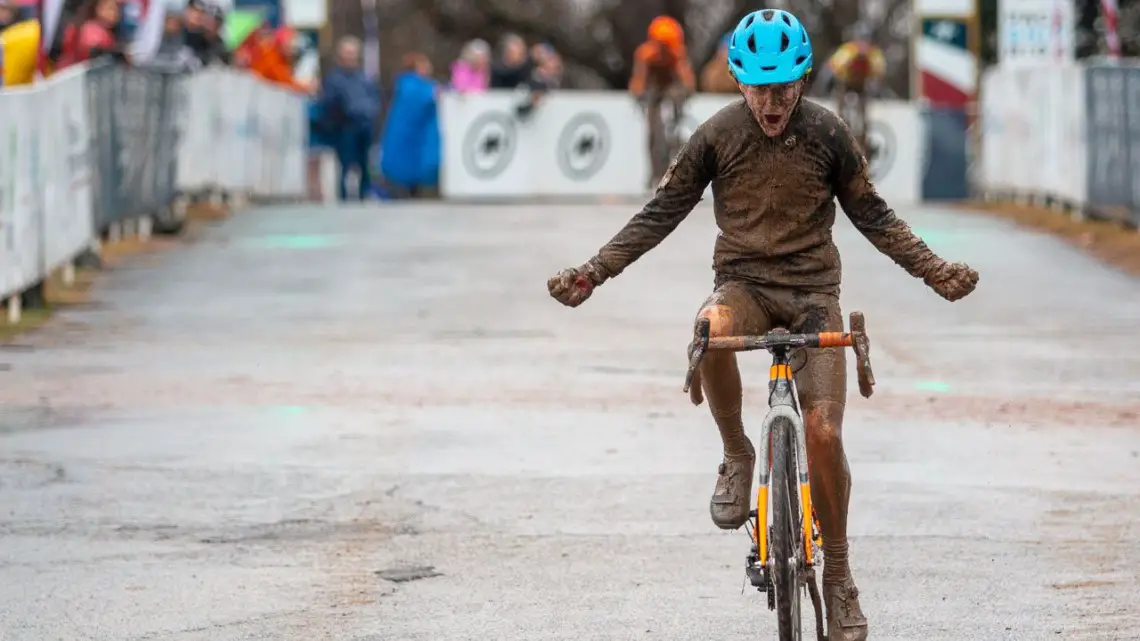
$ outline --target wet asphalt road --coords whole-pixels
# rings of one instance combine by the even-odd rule
[[[759,594],[742,588],[746,535],[715,530],[706,508],[719,456],[719,438],[705,407],[693,408],[680,391],[692,316],[711,286],[712,214],[702,207],[669,240],[575,311],[559,307],[545,293],[546,277],[591,255],[636,208],[632,206],[427,207],[330,210],[290,207],[241,213],[184,246],[128,260],[100,280],[89,308],[65,312],[47,329],[0,353],[0,639],[271,639],[406,640],[469,639],[682,640],[771,638],[775,622]],[[867,314],[879,384],[873,399],[850,398],[845,433],[853,476],[852,559],[874,640],[1140,639],[1140,281],[1112,271],[1056,241],[975,215],[905,207],[900,212],[945,256],[969,261],[983,274],[978,292],[958,304],[946,304],[875,251],[844,222],[836,229],[846,268],[843,304]],[[443,575],[395,584],[377,572],[430,565]],[[762,389],[767,362],[760,354],[743,360],[753,390]],[[754,392],[745,419],[759,420],[764,397]]]

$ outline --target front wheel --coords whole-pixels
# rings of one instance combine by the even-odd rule
[[[802,538],[798,484],[796,476],[793,442],[795,431],[794,426],[788,418],[780,417],[773,422],[771,429],[772,473],[770,480],[771,487],[770,558],[768,566],[774,590],[780,641],[801,641],[802,635],[800,614]]]

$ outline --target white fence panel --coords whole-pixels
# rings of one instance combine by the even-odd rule
[[[0,203],[0,295],[7,296],[17,293],[35,284],[41,279],[40,257],[41,249],[39,223],[36,214],[36,193],[34,188],[32,166],[34,161],[32,127],[27,124],[35,121],[35,96],[29,90],[7,90],[0,98]]]
[[[1085,103],[1085,69],[1075,65],[1033,65],[1014,68],[992,67],[983,76],[981,100],[982,142],[980,170],[977,177],[983,192],[1029,197],[1052,197],[1079,206],[1087,203],[1087,145]]]
[[[90,245],[93,233],[91,168],[89,162],[90,136],[86,96],[86,85],[82,68],[62,72],[42,89],[32,94],[38,122],[35,129],[38,140],[39,215],[42,220],[43,242],[43,270],[48,273],[73,259]]]
[[[183,123],[176,170],[177,174],[176,184],[181,191],[199,191],[214,187],[219,182],[219,163],[204,161],[224,150],[218,148],[223,132],[222,108],[219,91],[222,75],[216,68],[208,68],[187,79],[184,93],[187,103],[182,113]]]
[[[183,135],[180,143],[177,186],[181,192],[197,192],[215,188],[227,191],[272,197],[301,196],[305,194],[305,164],[308,129],[306,98],[239,71],[223,68],[209,68],[188,79],[187,95],[190,102],[185,112]]]

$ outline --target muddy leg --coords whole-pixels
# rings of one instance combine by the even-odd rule
[[[858,599],[858,592],[851,575],[848,559],[847,520],[852,479],[842,444],[842,425],[846,395],[846,354],[842,349],[810,350],[806,364],[795,376],[804,414],[812,502],[818,517],[824,541],[823,600],[828,614],[828,641],[864,641],[867,635],[867,624]],[[842,319],[837,302],[826,296],[803,316],[808,322],[799,324],[795,331],[812,332],[842,330]]]
[[[710,410],[720,432],[724,448],[724,458],[718,469],[718,478],[710,504],[710,513],[715,524],[722,529],[737,529],[747,522],[750,505],[751,484],[755,458],[753,446],[745,434],[741,416],[742,402],[742,384],[735,354],[728,352],[709,351],[703,358],[700,371],[701,385],[709,404]],[[753,334],[767,331],[769,322],[763,309],[747,289],[734,283],[728,283],[718,288],[702,307],[697,317],[710,320],[710,336],[715,337],[746,333]]]

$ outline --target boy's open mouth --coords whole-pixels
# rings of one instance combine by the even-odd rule
[[[779,124],[783,118],[783,114],[766,114],[763,116],[766,123],[772,125]]]

